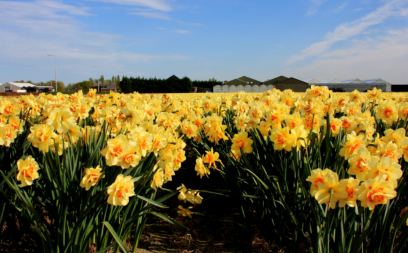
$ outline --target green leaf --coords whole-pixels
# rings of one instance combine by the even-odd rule
[[[122,250],[126,253],[130,253],[129,249],[128,251],[126,247],[126,246],[123,242],[119,237],[113,228],[109,223],[110,222],[105,221],[103,222],[102,222],[108,229],[109,231],[112,235]]]
[[[137,197],[149,203],[162,208],[167,208],[169,207],[163,204],[150,199],[139,195],[137,195]]]
[[[189,229],[188,228],[181,224],[177,222],[162,214],[155,212],[150,212],[150,214],[152,214],[163,219],[163,220],[167,221],[172,224],[185,229]]]

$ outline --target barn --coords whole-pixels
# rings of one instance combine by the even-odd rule
[[[304,92],[309,88],[309,84],[306,82],[291,77],[275,83],[274,84],[276,89],[278,89],[282,91],[288,89],[290,89],[295,92]]]
[[[0,85],[0,92],[6,92],[10,90],[21,90],[23,86],[24,87],[36,87],[36,86],[30,83],[21,83],[7,82]]]

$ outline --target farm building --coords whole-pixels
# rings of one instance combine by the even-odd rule
[[[289,78],[286,77],[281,75],[281,76],[276,77],[272,79],[267,80],[264,82],[262,83],[265,85],[275,85],[277,83],[285,80]]]
[[[339,80],[339,79],[334,78],[332,79],[324,80],[318,83],[327,83],[325,84],[329,83],[333,83],[334,84],[338,83],[342,83],[344,82]]]
[[[392,84],[391,89],[392,92],[408,92],[408,84]]]
[[[290,89],[294,91],[295,92],[304,92],[309,88],[309,84],[306,82],[291,77],[284,80],[277,82],[274,84],[275,88],[280,90],[282,91],[288,89]]]
[[[5,92],[11,90],[21,90],[23,86],[24,87],[36,87],[36,86],[30,83],[21,83],[7,82],[0,85],[0,92]]]
[[[116,92],[117,90],[116,84],[114,83],[102,83],[104,84],[99,84],[99,91],[98,88],[98,84],[93,84],[91,88],[94,89],[95,89],[100,92],[107,92],[112,91]]]
[[[319,81],[313,78],[312,81],[308,80],[309,85],[325,86],[332,90],[337,91],[341,91],[350,92],[356,90],[363,92],[368,90],[372,90],[375,87],[382,90],[387,92],[391,91],[391,83],[387,82],[380,78],[374,79],[361,80],[357,78],[355,79],[349,79],[341,81],[335,78],[330,80]]]
[[[260,85],[263,83],[259,81],[245,76],[244,76],[237,78],[230,81],[224,84],[227,85]]]
[[[267,80],[264,82],[260,82],[254,79],[244,76],[243,77],[237,78],[225,83],[223,86],[217,85],[213,87],[213,92],[237,92],[241,91],[248,92],[265,92],[274,88],[276,88],[280,90],[291,89],[296,92],[305,92],[308,87],[308,83],[294,78],[290,78],[283,76],[279,76],[275,78]]]
[[[264,92],[268,90],[274,88],[271,86],[262,85],[262,82],[259,81],[245,76],[242,76],[242,77],[234,79],[230,81],[224,83],[224,85],[215,85],[213,88],[213,92],[218,93],[230,93],[242,91],[247,92]]]
[[[227,82],[223,85],[215,85],[213,88],[213,92],[216,93],[224,93],[229,92],[227,93],[243,91],[246,92],[264,92],[275,87],[272,86],[262,85],[262,81],[261,83],[260,81],[244,76],[237,78]]]

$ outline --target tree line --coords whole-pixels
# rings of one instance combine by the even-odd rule
[[[111,79],[105,79],[103,74],[101,77],[97,80],[90,78],[87,80],[72,84],[68,84],[65,91],[70,92],[75,92],[80,90],[84,91],[82,92],[86,94],[93,85],[97,85],[99,80],[99,85],[104,84],[109,84],[113,83],[117,85],[118,86],[121,80],[120,75],[114,76],[113,75]]]
[[[222,85],[222,82],[220,81],[218,81],[214,78],[212,78],[207,81],[203,80],[204,81],[200,81],[198,80],[192,81],[192,85],[193,87],[197,87],[197,92],[203,92],[210,91],[212,92],[214,86],[217,85]]]
[[[112,83],[119,85],[121,79],[120,75],[114,76],[113,75],[111,79],[105,79],[103,74],[97,81],[91,78],[90,79],[75,83],[70,83],[66,85],[61,81],[57,81],[58,92],[76,92],[82,89],[83,93],[87,93],[91,87],[99,81],[99,84],[103,84]],[[52,86],[55,90],[56,85],[55,84],[55,80],[51,80],[46,82],[40,82],[34,83],[33,81],[29,80],[27,81],[21,80],[19,81],[13,81],[16,83],[29,83],[38,86]]]
[[[221,82],[217,81],[213,78],[207,81],[197,81],[199,80],[192,81],[187,77],[179,78],[174,75],[167,79],[149,78],[149,79],[142,77],[123,77],[119,84],[119,87],[122,92],[127,93],[137,92],[142,93],[187,93],[193,91],[193,87],[197,87],[198,92],[212,91],[212,87],[215,85],[221,85]]]
[[[131,93],[135,91],[141,93],[186,93],[194,91],[193,87],[197,87],[197,92],[201,92],[212,91],[213,86],[222,84],[222,82],[215,80],[217,79],[212,78],[208,80],[196,80],[192,81],[187,77],[181,78],[181,79],[174,75],[167,79],[136,77],[129,77],[123,76],[122,78],[118,75],[114,76],[110,79],[105,79],[103,74],[98,80],[90,78],[76,83],[70,83],[66,85],[61,81],[57,81],[58,92],[76,92],[81,90],[86,94],[93,85],[97,85],[98,81],[100,85],[103,84],[113,83],[117,85],[117,90],[126,93]],[[54,79],[46,82],[39,82],[35,83],[30,80],[28,81],[20,80],[22,81],[14,81],[17,83],[30,83],[39,86],[49,86],[56,87]]]

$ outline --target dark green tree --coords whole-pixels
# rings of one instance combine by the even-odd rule
[[[73,91],[73,87],[74,89],[73,84],[70,83],[66,86],[65,91],[68,92],[73,92],[74,90]]]
[[[134,90],[132,86],[132,81],[131,79],[127,77],[123,77],[119,84],[119,88],[120,88],[122,92],[127,93],[132,93]]]
[[[65,84],[61,81],[57,81],[58,89],[55,91],[61,92],[65,91]],[[55,89],[54,90],[56,89],[55,80],[52,80],[46,83],[48,84],[44,86],[51,86]]]

